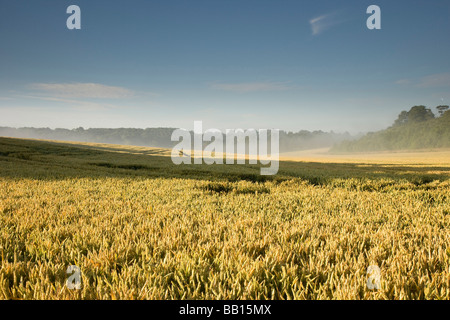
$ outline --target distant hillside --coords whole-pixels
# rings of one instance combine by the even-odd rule
[[[69,141],[104,143],[165,148],[171,148],[179,142],[171,142],[171,135],[175,128],[149,128],[145,129],[129,128],[106,129],[102,128],[92,128],[88,129],[80,128],[70,130],[66,129],[34,128],[20,128],[0,127],[0,136],[8,137],[41,139]],[[354,138],[348,133],[340,133],[317,131],[309,131],[303,130],[298,132],[280,132],[280,152],[295,151],[318,148],[323,148],[330,147],[337,143]]]
[[[435,148],[450,148],[450,111],[448,106],[441,106],[437,107],[440,116],[436,117],[431,110],[423,106],[415,106],[409,111],[402,111],[398,118],[392,126],[384,130],[367,134],[359,139],[352,141],[344,141],[331,148],[330,152],[354,152],[377,151],[418,149]]]

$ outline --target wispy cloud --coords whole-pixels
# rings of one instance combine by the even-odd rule
[[[402,79],[395,81],[395,84],[400,85],[407,85],[411,83],[411,80],[407,79]]]
[[[96,110],[105,110],[116,109],[120,107],[112,104],[95,102],[91,101],[79,100],[67,98],[43,96],[25,95],[20,96],[20,98],[31,99],[37,99],[46,101],[57,102],[61,102],[65,106],[72,108],[76,108],[78,109],[82,108],[91,110],[95,109]]]
[[[400,79],[394,82],[395,84],[400,85],[409,85],[420,88],[435,88],[450,87],[450,73],[441,73],[437,74],[433,74],[421,78],[411,79]]]
[[[441,73],[439,74],[435,74],[424,77],[421,81],[417,86],[422,88],[439,87],[450,87],[450,73]]]
[[[285,83],[281,82],[255,82],[251,83],[220,83],[212,84],[210,88],[221,90],[237,92],[245,93],[245,92],[268,91],[279,91],[291,89],[292,88]]]
[[[92,98],[115,99],[125,98],[133,96],[134,92],[128,89],[121,87],[111,86],[95,83],[35,83],[30,86],[32,89],[40,91],[53,97],[66,98]]]
[[[338,17],[340,16],[335,12],[327,14],[325,14],[314,18],[309,21],[311,28],[313,37],[320,34],[330,28],[343,22],[344,22],[344,20]]]

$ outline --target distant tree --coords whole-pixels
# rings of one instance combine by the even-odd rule
[[[399,115],[397,119],[394,123],[394,126],[420,122],[427,121],[435,118],[435,116],[431,110],[422,105],[418,106],[415,106],[410,109],[410,111],[406,112],[407,111],[402,111]]]
[[[410,111],[408,113],[408,122],[418,122],[427,121],[435,118],[435,117],[431,110],[422,105],[420,106],[416,106],[412,107]]]
[[[406,111],[402,111],[399,115],[397,119],[394,124],[395,126],[406,124],[408,121],[408,112]]]
[[[436,108],[438,111],[440,116],[442,116],[449,108],[449,106],[447,105],[439,105],[441,106],[437,106]]]

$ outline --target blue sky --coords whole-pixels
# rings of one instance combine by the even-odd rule
[[[192,129],[194,120],[203,120],[203,128],[276,128],[293,131],[303,130],[369,131],[382,129],[392,124],[399,112],[420,104],[433,108],[438,104],[450,104],[450,2],[446,0],[416,1],[412,0],[378,1],[353,0],[349,1],[226,0],[156,1],[142,0],[118,1],[56,0],[34,1],[0,0],[0,126],[28,126],[58,128],[95,127],[182,127]],[[370,30],[366,28],[367,7],[373,4],[381,7],[381,30]],[[73,3],[81,8],[81,30],[67,30],[67,7]]]

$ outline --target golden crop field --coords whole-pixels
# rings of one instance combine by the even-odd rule
[[[382,156],[324,156],[302,161],[282,161],[277,176],[261,176],[258,165],[173,165],[166,149],[91,144],[61,143],[5,138],[0,139],[0,299],[450,299],[450,155],[448,151],[405,156],[390,154]],[[67,288],[67,267],[77,265],[82,273],[80,291]],[[379,289],[368,289],[368,266],[378,266],[381,272]]]

